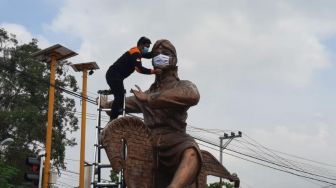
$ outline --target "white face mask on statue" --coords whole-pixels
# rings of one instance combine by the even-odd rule
[[[170,57],[166,55],[160,54],[156,56],[153,59],[153,66],[156,68],[163,68],[169,65],[169,61]]]

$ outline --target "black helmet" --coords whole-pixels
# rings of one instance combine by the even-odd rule
[[[141,45],[150,44],[151,44],[150,38],[149,40],[148,38],[143,36],[143,37],[140,38],[137,43],[137,46]]]

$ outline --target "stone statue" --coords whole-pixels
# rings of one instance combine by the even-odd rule
[[[180,80],[178,76],[177,58],[176,49],[169,40],[158,40],[154,45],[152,51],[154,68],[158,68],[162,70],[161,75],[156,75],[155,81],[148,90],[143,92],[138,86],[136,90],[132,90],[134,96],[126,97],[126,113],[143,113],[144,121],[142,122],[133,118],[121,118],[114,120],[107,125],[103,131],[102,138],[102,143],[106,150],[108,156],[113,168],[128,168],[118,157],[121,146],[118,140],[128,137],[129,143],[138,144],[137,148],[132,149],[127,146],[130,151],[126,153],[130,159],[137,158],[141,161],[152,160],[153,164],[149,165],[150,162],[141,167],[136,167],[142,169],[126,172],[125,176],[132,174],[135,177],[143,177],[145,172],[153,173],[154,178],[153,182],[140,187],[171,188],[185,188],[195,183],[197,177],[200,173],[203,159],[202,154],[197,144],[193,138],[186,133],[186,128],[187,110],[199,102],[200,96],[196,86],[192,82],[185,80]],[[148,145],[144,151],[137,151],[141,145]],[[103,106],[111,107],[112,102],[100,104]],[[139,127],[146,127],[141,130],[133,125],[139,124]],[[114,132],[116,138],[112,138],[111,133]],[[149,138],[145,140],[141,139],[143,137]],[[129,187],[134,187],[131,185],[126,185]],[[115,128],[110,127],[114,124]],[[134,136],[138,136],[136,140]],[[113,147],[110,143],[114,143]],[[117,129],[120,132],[116,133]],[[129,167],[131,162],[129,161]],[[129,184],[132,184],[130,180]]]

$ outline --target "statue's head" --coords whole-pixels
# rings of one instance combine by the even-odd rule
[[[163,70],[170,67],[176,67],[177,61],[177,57],[176,50],[174,46],[170,41],[165,39],[161,39],[161,40],[156,41],[152,49],[153,56],[152,63],[155,69],[156,68],[163,69]]]

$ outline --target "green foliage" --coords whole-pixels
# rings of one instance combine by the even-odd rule
[[[4,156],[7,166],[10,166],[18,170],[5,177],[9,177],[17,186],[22,185],[24,171],[26,171],[25,158],[28,156],[33,156],[43,152],[47,123],[49,80],[49,65],[32,58],[30,54],[39,50],[36,39],[32,39],[31,43],[18,45],[15,35],[9,34],[5,30],[0,28],[0,140],[7,138],[13,138],[15,142],[8,146],[7,151]],[[74,100],[66,97],[61,90],[56,89],[55,98],[53,122],[52,155],[53,165],[57,168],[65,168],[64,159],[65,151],[65,147],[76,145],[76,140],[73,138],[68,138],[68,134],[78,129],[78,120],[74,114],[76,112]],[[68,74],[68,69],[67,62],[64,61],[57,64],[56,86],[71,89],[74,91],[78,90],[76,81],[74,77]],[[16,174],[14,178],[11,177]]]
[[[15,186],[9,181],[16,175],[18,171],[19,170],[6,164],[0,158],[0,185],[4,188],[14,188]]]
[[[120,182],[119,181],[118,173],[117,173],[112,170],[110,172],[110,176],[111,182],[116,183]]]
[[[221,182],[215,182],[217,183],[212,183],[206,187],[209,188],[223,188],[221,187],[228,188],[233,188],[233,185],[231,183],[225,182],[219,183]]]

